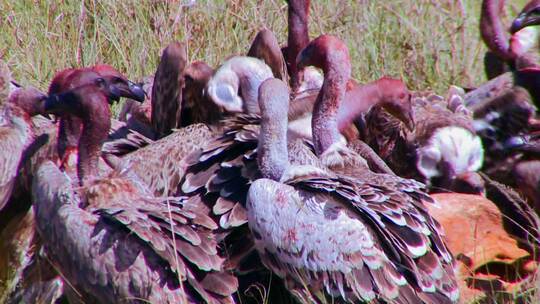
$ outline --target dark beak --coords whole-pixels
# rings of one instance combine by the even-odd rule
[[[522,29],[523,27],[523,22],[526,17],[526,15],[524,14],[520,14],[513,22],[510,29],[510,32],[513,34]]]
[[[58,115],[63,113],[65,109],[65,105],[63,101],[60,96],[61,95],[55,94],[51,95],[45,99],[44,104],[44,113],[49,114],[53,114]]]
[[[145,99],[145,92],[142,87],[142,84],[137,84],[130,81],[128,81],[128,87],[130,94],[131,92],[130,96],[124,96],[133,99],[142,103]]]
[[[451,190],[461,193],[466,193],[480,195],[485,196],[485,183],[482,177],[478,173],[474,172],[466,172],[455,177],[452,181]]]
[[[527,136],[515,136],[506,140],[503,144],[503,148],[506,150],[518,149],[522,147],[527,144],[528,140],[526,137]]]
[[[123,97],[132,99],[142,103],[145,99],[145,93],[142,87],[142,85],[134,83],[128,80],[124,82],[112,84],[110,87],[111,94],[110,99],[116,101],[118,101],[120,97]]]
[[[10,81],[12,85],[18,88],[22,87],[21,86],[20,84],[13,80]]]
[[[522,13],[514,20],[510,29],[510,32],[513,34],[517,32],[526,27],[534,25],[539,25],[540,23],[540,16],[536,16],[536,15],[532,16],[527,14],[528,13]]]

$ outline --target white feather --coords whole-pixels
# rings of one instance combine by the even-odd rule
[[[236,56],[229,59],[222,64],[214,74],[207,84],[207,92],[211,99],[217,104],[223,107],[230,112],[241,112],[246,110],[250,113],[259,113],[258,100],[258,91],[259,87],[264,80],[274,77],[269,66],[259,59],[243,56]]]
[[[478,170],[482,166],[484,157],[484,152],[481,140],[478,136],[463,128],[455,126],[449,126],[437,130],[428,141],[428,144],[418,149],[417,153],[418,157],[417,166],[418,170],[427,178],[439,176],[443,174],[439,169],[440,162],[447,162],[452,168],[454,173],[457,175],[467,172],[473,172]]]
[[[528,51],[532,48],[536,46],[538,41],[540,37],[540,29],[535,26],[530,26],[524,28],[512,35],[510,42],[512,50],[519,55],[520,55]]]

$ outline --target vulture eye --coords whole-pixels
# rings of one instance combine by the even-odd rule
[[[102,78],[97,78],[95,81],[96,84],[100,87],[104,87],[105,85],[105,80]]]

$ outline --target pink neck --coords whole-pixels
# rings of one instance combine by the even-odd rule
[[[373,106],[383,102],[383,97],[377,83],[375,81],[364,85],[356,85],[353,89],[346,92],[344,101],[342,105],[339,109],[337,118],[339,130],[341,131],[350,126],[354,121],[357,118],[363,113],[368,112]]]
[[[108,106],[99,108],[99,113],[92,113],[93,115],[83,119],[83,128],[78,147],[79,151],[77,168],[80,182],[82,186],[92,179],[98,177],[99,170],[98,167],[102,144],[107,138],[111,124],[110,120],[111,114]]]
[[[288,20],[289,26],[287,52],[291,77],[291,86],[294,88],[298,86],[298,71],[295,63],[298,53],[309,43],[308,22],[310,0],[290,0],[288,10]]]
[[[333,144],[340,140],[340,134],[338,130],[338,113],[341,103],[345,96],[346,85],[351,73],[346,73],[340,72],[339,69],[332,68],[325,71],[325,78],[323,85],[315,103],[312,121],[313,136],[316,154],[319,155],[323,153]]]
[[[504,8],[505,0],[484,0],[481,13],[480,26],[481,35],[488,48],[503,60],[510,61],[514,59],[514,57],[510,51],[509,40],[509,36],[506,31],[506,30],[501,21],[501,14]]]
[[[60,159],[64,158],[65,154],[68,149],[72,149],[77,147],[79,139],[81,135],[82,124],[80,118],[73,116],[68,116],[60,118],[59,127],[57,146],[57,152]]]

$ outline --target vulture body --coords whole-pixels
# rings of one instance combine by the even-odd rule
[[[94,84],[83,86],[59,95],[49,96],[46,103],[46,111],[75,115],[82,119],[83,127],[78,149],[78,172],[80,188],[75,188],[72,181],[51,162],[45,162],[39,169],[33,185],[33,194],[36,211],[37,226],[44,240],[45,249],[58,270],[87,301],[110,302],[126,301],[135,302],[142,300],[165,303],[189,302],[228,303],[232,302],[231,294],[235,291],[236,279],[221,270],[222,259],[217,256],[216,243],[212,236],[214,223],[193,207],[184,206],[177,198],[170,197],[159,199],[154,197],[140,181],[128,170],[105,177],[100,176],[97,166],[101,145],[107,136],[110,124],[110,113],[107,100],[110,87],[105,83]]]
[[[287,288],[302,302],[342,301],[347,302],[370,301],[381,302],[450,303],[457,300],[458,292],[451,268],[451,257],[440,237],[438,224],[428,215],[422,204],[430,199],[423,201],[415,196],[422,193],[411,194],[411,202],[418,201],[405,208],[403,195],[407,192],[391,194],[393,190],[382,185],[349,178],[312,165],[291,165],[287,159],[287,117],[279,110],[288,104],[289,98],[285,84],[274,80],[266,80],[260,91],[262,114],[261,135],[258,146],[258,163],[264,178],[256,180],[250,187],[247,198],[248,221],[258,251],[264,264],[285,281]],[[394,214],[410,216],[410,222],[401,224],[387,208],[391,206],[405,209]],[[407,241],[404,235],[414,235],[428,242],[418,247]],[[405,260],[411,272],[399,273],[405,269],[400,266]],[[428,267],[422,260],[431,261]],[[402,256],[393,258],[394,252]],[[401,240],[393,243],[393,238]]]

